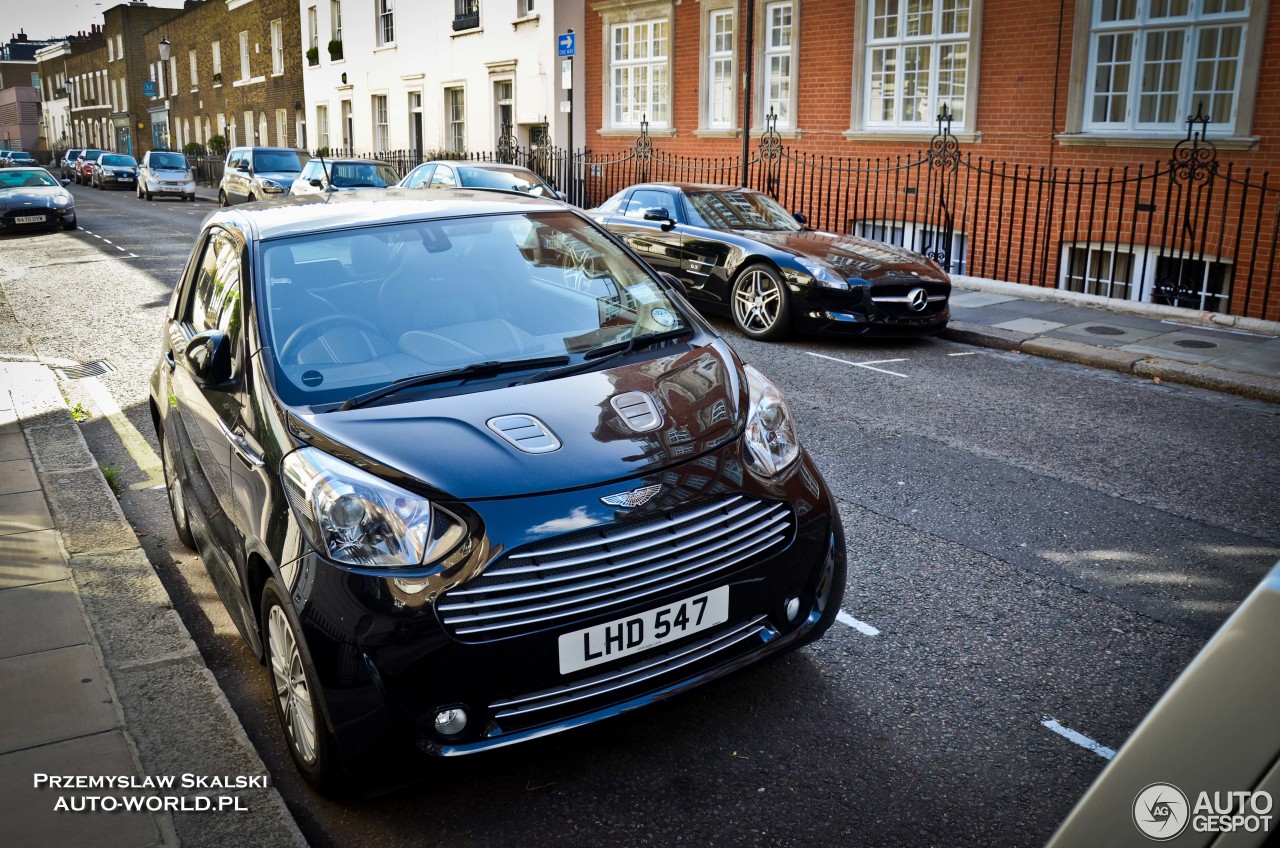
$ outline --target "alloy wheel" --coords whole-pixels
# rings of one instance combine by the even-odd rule
[[[782,305],[783,294],[777,280],[767,272],[761,269],[752,269],[745,272],[734,287],[732,306],[735,318],[742,328],[754,334],[766,334],[777,324]]]
[[[300,759],[307,764],[315,763],[317,755],[317,743],[315,713],[301,658],[293,632],[283,609],[278,603],[271,607],[268,619],[268,646],[273,681],[282,719],[291,743]]]

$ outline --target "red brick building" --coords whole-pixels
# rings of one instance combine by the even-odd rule
[[[583,170],[588,192],[612,189],[608,163],[626,161],[632,177],[741,181],[742,125],[749,109],[749,184],[770,191],[821,227],[903,242],[946,259],[952,271],[1231,314],[1280,319],[1280,284],[1273,285],[1280,156],[1280,21],[1263,0],[884,0],[588,0],[589,69],[585,97],[591,163]],[[943,106],[953,115],[949,134],[929,156]],[[1209,122],[1191,126],[1212,145],[1188,142],[1188,118],[1202,109]],[[653,154],[635,156],[643,122]],[[777,133],[760,145],[771,112]]]

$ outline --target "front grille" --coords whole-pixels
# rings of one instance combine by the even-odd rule
[[[751,559],[776,553],[789,543],[795,528],[794,514],[786,503],[760,501],[741,495],[671,511],[654,518],[610,526],[512,551],[475,579],[445,594],[436,605],[443,624],[453,635],[465,641],[487,641],[522,635],[553,627],[564,628],[613,610],[619,610],[697,583]]]
[[[710,665],[721,663],[747,653],[779,636],[762,615],[750,621],[725,627],[698,641],[678,647],[668,653],[566,685],[525,694],[489,704],[494,718],[507,732],[582,713],[676,684],[703,671]]]

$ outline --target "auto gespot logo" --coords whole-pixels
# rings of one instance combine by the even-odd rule
[[[1158,782],[1144,787],[1134,799],[1132,813],[1134,824],[1143,835],[1154,841],[1167,841],[1175,838],[1190,826],[1192,831],[1198,833],[1271,832],[1273,800],[1267,791],[1200,791],[1193,805],[1179,788],[1170,783]]]

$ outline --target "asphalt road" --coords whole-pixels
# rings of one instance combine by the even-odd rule
[[[310,793],[293,771],[269,699],[267,674],[242,645],[195,555],[175,541],[161,489],[127,488],[121,500],[161,578],[308,838],[315,845],[1041,845],[1106,761],[1045,726],[1050,720],[1115,749],[1205,640],[1280,555],[1280,407],[944,341],[754,343],[718,324],[740,352],[783,386],[808,447],[839,498],[850,546],[851,571],[844,618],[822,643],[670,703],[589,729],[421,771],[416,782],[378,798],[331,802]],[[116,369],[99,382],[154,450],[144,386],[159,345],[163,312],[208,204],[155,202],[73,186],[83,231],[0,239],[3,261],[28,269],[4,291],[43,356],[77,362],[105,359]],[[83,427],[100,463],[118,466],[124,485],[151,485],[99,405],[104,393],[87,381],[68,381],[63,391],[96,414]]]

